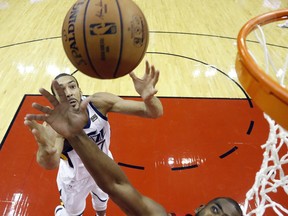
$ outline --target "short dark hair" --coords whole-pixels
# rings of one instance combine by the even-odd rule
[[[75,80],[77,87],[79,87],[79,85],[78,81],[73,75],[65,73],[62,73],[58,75],[52,80],[57,80],[59,78],[64,76],[68,76],[73,77],[74,81]],[[55,96],[55,92],[54,92],[52,84],[51,85],[51,91],[54,96]]]

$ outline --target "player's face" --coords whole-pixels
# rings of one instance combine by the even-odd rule
[[[209,202],[207,205],[203,206],[196,210],[196,216],[241,216],[237,211],[234,206],[233,204],[232,204],[228,201],[224,199],[220,199]]]
[[[76,81],[73,77],[69,76],[62,76],[57,79],[57,81],[59,84],[63,89],[70,104],[72,106],[76,109],[79,109],[80,104],[81,100],[81,90],[77,85]],[[56,96],[59,100],[57,93]]]

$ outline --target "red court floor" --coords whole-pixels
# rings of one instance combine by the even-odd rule
[[[251,107],[248,100],[240,99],[178,98],[161,98],[164,108],[164,116],[159,119],[146,119],[116,114],[109,114],[112,131],[111,149],[115,159],[127,175],[133,184],[139,191],[160,203],[169,211],[193,214],[195,208],[217,196],[230,196],[242,204],[245,199],[245,194],[254,182],[255,173],[259,170],[262,159],[262,150],[259,146],[266,141],[268,134],[268,125],[261,111],[256,107]],[[56,171],[46,171],[37,164],[35,158],[37,145],[29,131],[23,124],[24,114],[36,111],[31,108],[31,103],[35,101],[43,103],[45,99],[38,95],[27,95],[23,99],[18,111],[1,145],[0,158],[1,177],[0,182],[0,215],[52,215],[55,207],[59,201],[58,193],[55,181]],[[124,214],[110,201],[107,216],[120,216]],[[91,206],[89,198],[85,215],[94,215]],[[286,195],[280,191],[276,195],[277,200],[287,200]]]

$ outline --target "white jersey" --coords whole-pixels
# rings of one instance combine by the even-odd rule
[[[109,149],[110,143],[110,126],[107,117],[100,113],[94,105],[90,102],[87,107],[87,110],[89,114],[89,118],[88,122],[84,128],[83,128],[86,133],[95,143],[102,151],[110,157],[113,158],[111,153]],[[68,184],[72,181],[77,181],[86,178],[90,176],[83,163],[78,155],[66,139],[65,139],[58,172],[58,177],[60,177],[63,182]],[[85,99],[84,95],[81,100]]]

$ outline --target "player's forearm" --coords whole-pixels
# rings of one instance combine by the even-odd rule
[[[128,215],[147,215],[147,206],[143,202],[142,195],[138,193],[128,180],[126,176],[116,163],[112,159],[102,152],[94,142],[89,139],[87,135],[84,132],[72,138],[67,139],[69,142],[80,157],[86,168],[97,184],[103,191],[107,193],[112,200]],[[146,212],[142,214],[138,212]]]
[[[129,183],[127,178],[123,172],[119,167],[112,159],[102,152],[94,142],[83,132],[73,137],[68,139],[69,142],[80,157],[86,168],[97,183],[101,189],[110,195],[114,193],[117,193],[117,189],[114,189],[119,185]]]

